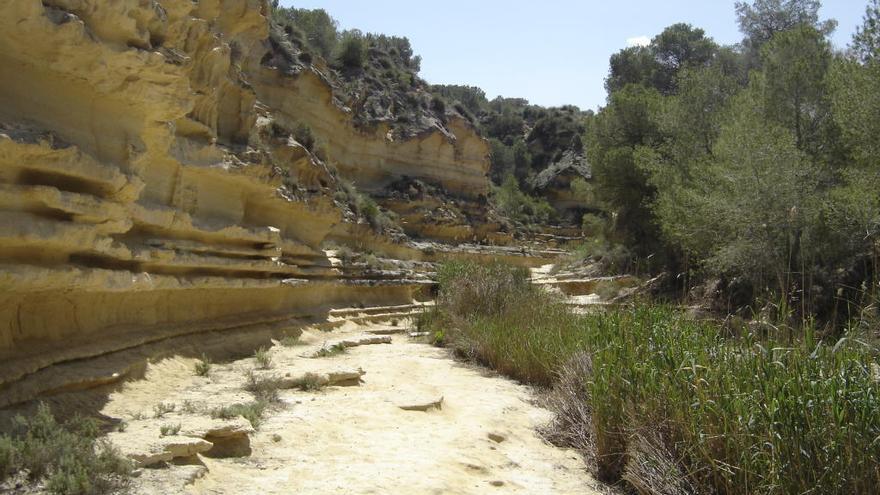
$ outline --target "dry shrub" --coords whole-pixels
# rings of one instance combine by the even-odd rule
[[[681,468],[682,464],[681,459],[670,448],[670,443],[664,439],[660,428],[633,433],[629,441],[626,463],[622,477],[630,486],[642,495],[695,495],[700,493],[692,484]]]
[[[543,436],[554,445],[576,449],[581,452],[591,469],[595,471],[595,437],[592,428],[592,410],[590,406],[591,400],[588,381],[592,373],[592,362],[589,353],[582,351],[575,354],[562,368],[558,374],[558,378],[546,399],[548,408],[555,413],[554,421],[542,430]]]

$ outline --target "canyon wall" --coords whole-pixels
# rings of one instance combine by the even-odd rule
[[[338,175],[282,130],[306,121],[324,141],[341,176],[368,190],[379,190],[402,176],[433,182],[464,198],[475,198],[488,192],[486,143],[471,130],[458,122],[406,141],[355,129],[344,111],[332,103],[329,86],[316,73],[284,74],[261,63],[268,50],[268,5],[259,0],[1,0],[0,9],[0,407],[51,390],[54,384],[18,391],[15,386],[58,363],[117,352],[189,334],[257,325],[286,324],[295,318],[319,317],[338,306],[396,304],[412,301],[426,281],[418,277],[367,276],[341,266],[321,249],[329,235],[355,238],[364,226],[345,226],[341,206],[332,199]],[[404,254],[417,250],[401,247]]]

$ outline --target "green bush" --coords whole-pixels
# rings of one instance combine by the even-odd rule
[[[264,370],[272,368],[273,364],[271,354],[269,349],[265,347],[261,347],[256,350],[254,356],[258,369],[262,369]]]
[[[194,371],[197,376],[205,377],[209,375],[212,367],[212,364],[207,356],[203,355],[201,359],[195,363],[194,367]]]
[[[515,177],[508,175],[500,187],[493,188],[492,201],[497,211],[502,215],[512,220],[526,225],[547,224],[555,217],[556,212],[545,199],[532,197],[522,192]]]
[[[216,408],[211,411],[211,416],[216,419],[223,419],[227,420],[241,417],[249,421],[254,428],[258,429],[262,423],[265,414],[270,406],[269,402],[258,400],[249,403],[241,404],[237,404]]]
[[[27,418],[17,416],[14,422],[14,431],[12,435],[0,435],[0,484],[14,473],[26,473],[28,480],[35,485],[42,482],[49,493],[62,494],[94,494],[113,493],[123,488],[133,468],[130,462],[122,457],[112,446],[98,438],[100,433],[97,423],[93,420],[76,416],[65,424],[58,424],[47,405],[41,403],[35,414]]]
[[[351,30],[343,33],[340,39],[336,55],[336,61],[341,67],[349,69],[359,69],[363,68],[367,57],[367,47],[362,33],[357,30]]]
[[[294,139],[311,152],[315,150],[316,139],[310,127],[304,123],[299,123],[294,131]]]

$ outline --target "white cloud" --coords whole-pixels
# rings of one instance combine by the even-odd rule
[[[649,45],[651,41],[649,37],[645,36],[639,36],[635,37],[631,37],[626,40],[627,46],[628,47],[645,46]]]

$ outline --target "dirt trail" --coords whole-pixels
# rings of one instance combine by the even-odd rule
[[[250,435],[250,456],[228,459],[215,459],[199,456],[157,468],[145,469],[136,481],[136,493],[247,494],[596,494],[597,483],[590,477],[576,453],[547,445],[535,431],[550,419],[550,413],[535,404],[535,396],[528,388],[482,370],[455,362],[444,350],[416,342],[405,333],[393,335],[391,344],[365,345],[336,356],[314,359],[309,357],[325,343],[364,335],[368,332],[396,332],[396,326],[348,323],[333,332],[307,330],[299,340],[305,345],[290,347],[276,346],[271,350],[273,369],[263,372],[280,376],[358,368],[366,372],[359,385],[331,387],[315,392],[281,390],[281,405],[269,412],[259,429]],[[185,432],[189,423],[203,420],[211,408],[251,400],[241,388],[248,371],[255,367],[253,358],[214,367],[209,378],[193,376],[192,360],[175,358],[152,365],[144,380],[130,384],[113,396],[103,412],[114,417],[132,418],[128,430],[150,434],[162,424],[179,423]],[[176,403],[176,410],[158,419],[151,417],[157,403]],[[429,406],[442,398],[440,409],[405,410],[401,407]],[[128,432],[115,440],[138,438],[140,434]]]

